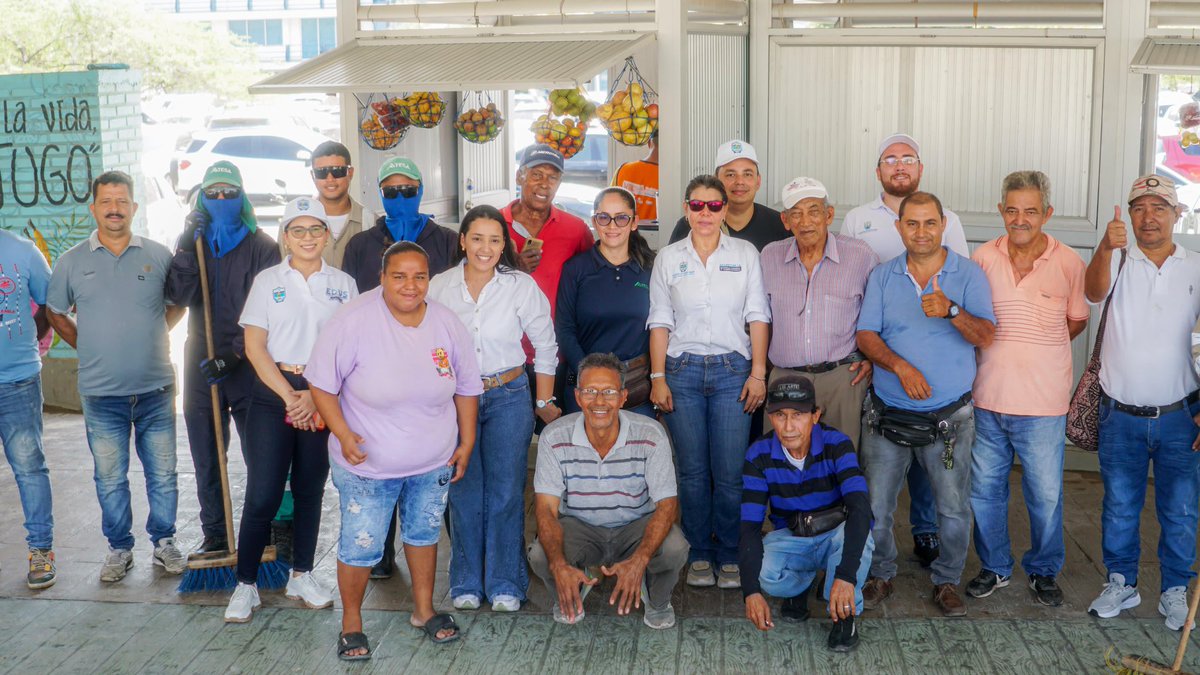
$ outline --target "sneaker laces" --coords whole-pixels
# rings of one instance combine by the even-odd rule
[[[44,551],[40,549],[31,549],[29,555],[29,567],[31,571],[38,571],[49,572],[53,567],[52,553],[49,551]]]
[[[1162,594],[1160,601],[1170,614],[1172,610],[1187,612],[1187,606],[1186,589],[1182,587],[1177,587],[1168,590]]]
[[[249,602],[253,600],[253,594],[256,590],[256,587],[250,584],[238,583],[231,598],[231,604],[240,600],[243,600]]]
[[[1118,599],[1120,596],[1124,595],[1128,586],[1123,583],[1116,581],[1110,581],[1105,584],[1104,590],[1101,594],[1101,599],[1106,598]]]

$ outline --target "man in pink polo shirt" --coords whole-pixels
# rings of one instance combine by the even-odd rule
[[[1007,234],[978,248],[972,259],[983,268],[991,286],[997,325],[994,342],[981,352],[974,388],[976,436],[972,460],[971,502],[975,517],[974,541],[983,568],[967,587],[967,594],[980,599],[1009,584],[1014,564],[1008,530],[1009,475],[1015,454],[1022,463],[1022,487],[1030,519],[1030,548],[1021,561],[1036,599],[1044,605],[1059,606],[1064,597],[1056,582],[1065,557],[1062,516],[1062,482],[1066,416],[1073,384],[1070,340],[1085,329],[1089,313],[1084,294],[1085,263],[1075,251],[1041,230],[1052,214],[1049,179],[1039,171],[1018,171],[1007,175],[1002,184],[1002,201],[998,206]]]

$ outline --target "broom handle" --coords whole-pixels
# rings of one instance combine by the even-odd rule
[[[227,543],[230,551],[235,550],[231,500],[227,466],[226,446],[223,436],[223,426],[217,384],[210,384],[210,392],[223,502],[224,516]],[[215,350],[212,326],[211,300],[207,276],[206,257],[203,241],[196,241],[196,250],[202,295],[207,359],[215,359]]]
[[[1175,671],[1180,671],[1195,617],[1197,613],[1197,609],[1200,604],[1200,585],[1193,589],[1192,597],[1189,604],[1189,609],[1186,621],[1183,628],[1181,638],[1172,668]]]

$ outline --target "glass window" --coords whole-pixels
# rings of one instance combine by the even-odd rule
[[[1164,74],[1158,76],[1157,97],[1152,112],[1156,118],[1147,122],[1154,130],[1153,173],[1167,177],[1175,182],[1181,205],[1189,209],[1174,226],[1177,234],[1200,234],[1200,143],[1200,126],[1182,126],[1190,123],[1188,119],[1181,119],[1180,111],[1185,106],[1193,106],[1200,103],[1200,76]]]
[[[249,42],[261,46],[277,46],[282,45],[282,20],[230,20],[228,24],[230,32],[245,37]]]
[[[308,18],[301,21],[302,58],[307,59],[330,50],[336,45],[335,18]]]

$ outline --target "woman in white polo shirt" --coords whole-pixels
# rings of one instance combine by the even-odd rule
[[[287,204],[281,224],[282,239],[289,253],[282,263],[262,271],[254,280],[239,322],[244,329],[245,354],[257,373],[248,414],[245,454],[247,469],[246,491],[238,540],[237,585],[225,613],[226,622],[247,622],[260,603],[256,584],[262,552],[269,540],[270,523],[279,506],[289,474],[294,501],[293,569],[286,588],[287,597],[301,600],[309,609],[332,606],[331,594],[312,575],[324,487],[328,473],[328,432],[319,417],[302,373],[321,327],[335,312],[359,293],[352,277],[322,261],[322,253],[329,240],[327,215],[317,199],[299,198]]]
[[[475,354],[483,375],[484,393],[480,399],[476,450],[463,478],[450,486],[450,526],[452,549],[450,565],[450,593],[456,609],[477,609],[485,597],[491,601],[493,611],[518,611],[528,586],[524,541],[524,491],[527,474],[527,454],[534,427],[522,339],[526,335],[534,349],[538,417],[548,424],[562,414],[553,395],[557,350],[549,303],[530,275],[517,270],[514,247],[501,212],[488,205],[472,208],[463,218],[459,239],[459,264],[431,280],[428,297],[452,309],[467,327],[475,343]]]
[[[688,585],[739,588],[738,547],[743,464],[753,411],[764,402],[769,311],[757,249],[751,244],[720,232],[728,201],[723,184],[713,176],[701,175],[688,183],[684,205],[691,230],[689,237],[660,250],[651,275],[649,317],[652,391],[650,400],[663,412],[676,449],[682,528],[690,546]]]

